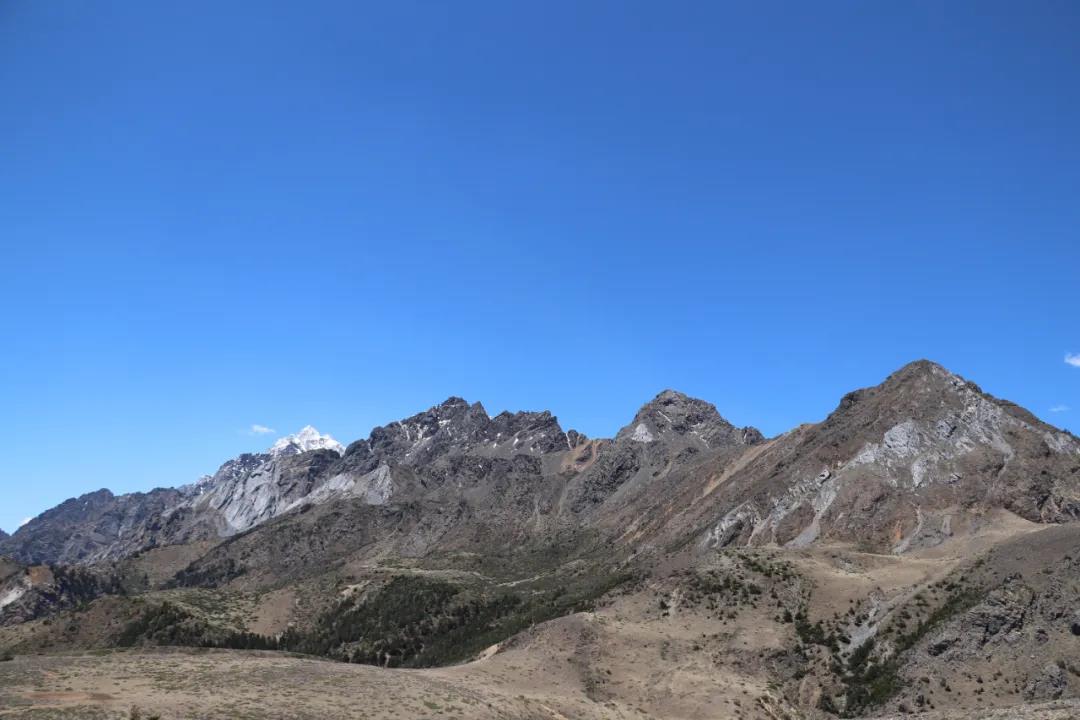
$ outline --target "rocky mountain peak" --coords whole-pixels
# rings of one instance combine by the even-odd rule
[[[762,434],[753,427],[737,428],[722,417],[713,404],[670,389],[665,389],[638,411],[631,423],[619,431],[616,438],[648,443],[657,440],[677,437],[687,439],[711,449],[726,446],[754,444],[763,440]]]
[[[491,420],[480,402],[471,403],[459,397],[451,397],[442,403],[424,412],[390,425],[405,429],[407,435],[412,435],[411,430],[415,429],[422,432],[424,436],[430,437],[441,430],[448,434],[460,435],[487,424]]]
[[[570,445],[556,418],[549,412],[503,412],[491,419],[481,403],[470,403],[461,398],[452,397],[444,402],[414,416],[374,429],[369,438],[352,444],[346,454],[352,463],[365,458],[368,465],[374,458],[391,459],[397,462],[411,464],[429,462],[438,457],[473,451],[482,451],[486,454],[517,454],[529,452],[541,453],[569,449]]]
[[[275,442],[268,452],[272,456],[294,455],[315,450],[326,449],[331,450],[344,455],[345,447],[331,436],[322,434],[311,425],[307,425],[297,433],[281,438]]]
[[[910,386],[931,386],[939,390],[950,391],[959,391],[968,388],[981,392],[977,385],[968,381],[937,363],[926,359],[920,359],[907,364],[895,371],[884,380],[879,387],[886,389],[898,389]]]
[[[769,470],[758,469],[756,489],[738,488],[741,496],[775,492],[767,507],[747,503],[732,511],[718,527],[733,527],[752,515],[754,524],[743,524],[752,537],[801,547],[823,536],[875,543],[879,548],[899,553],[940,543],[965,522],[976,522],[980,512],[1001,507],[1031,522],[1060,522],[1080,518],[1080,442],[1011,403],[994,397],[968,381],[933,362],[921,360],[902,367],[877,385],[849,393],[824,422],[783,435],[784,460]]]
[[[877,386],[862,389],[845,396],[834,415],[841,417],[852,413],[863,424],[873,416],[890,423],[907,420],[920,423],[941,421],[954,426],[963,426],[986,435],[1001,429],[1003,421],[1018,422],[1037,431],[1056,430],[1038,420],[1034,415],[1012,403],[989,394],[977,385],[933,362],[922,360],[907,365],[893,373]]]
[[[899,423],[940,424],[944,439],[949,436],[948,427],[962,427],[985,436],[1000,431],[1003,418],[1032,426],[1042,425],[1033,415],[1012,403],[996,398],[985,392],[977,385],[929,360],[919,360],[908,364],[894,372],[878,385],[854,391],[844,396],[836,410],[826,421],[827,427],[845,422],[861,429],[860,436],[871,430],[883,432]]]
[[[929,376],[931,375],[944,376],[954,375],[942,365],[934,361],[924,358],[920,358],[907,363],[893,372],[889,377],[893,378],[897,377],[912,376]]]

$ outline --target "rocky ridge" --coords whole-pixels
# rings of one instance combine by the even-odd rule
[[[893,553],[930,545],[977,525],[987,508],[1001,507],[1034,522],[1062,522],[1080,518],[1080,441],[932,363],[921,361],[904,367],[878,386],[850,393],[824,422],[799,428],[767,442],[755,428],[737,428],[722,418],[713,405],[667,389],[645,404],[613,440],[591,440],[573,430],[565,432],[550,412],[503,413],[490,418],[482,405],[455,397],[414,416],[379,428],[345,448],[309,427],[277,443],[267,453],[243,455],[225,463],[214,475],[181,489],[117,496],[103,490],[69,501],[35,519],[0,544],[0,550],[24,562],[95,562],[162,545],[229,537],[305,506],[349,500],[373,507],[420,501],[447,503],[473,501],[505,526],[542,532],[569,525],[623,523],[631,516],[666,520],[652,532],[673,542],[678,534],[700,534],[704,546],[769,543],[801,548],[820,539],[859,541]],[[509,506],[495,479],[509,477],[521,495]]]

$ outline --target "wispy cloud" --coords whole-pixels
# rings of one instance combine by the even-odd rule
[[[272,428],[262,425],[258,424],[254,424],[250,427],[249,434],[253,435],[257,435],[276,434],[276,430]]]
[[[27,517],[23,519],[19,525],[20,528],[29,523],[33,518],[31,517]]]
[[[1064,362],[1074,367],[1080,367],[1080,353],[1066,353],[1064,358]]]
[[[1069,406],[1061,404],[1059,405],[1055,405],[1048,410],[1052,413],[1059,413],[1066,412],[1070,410]]]

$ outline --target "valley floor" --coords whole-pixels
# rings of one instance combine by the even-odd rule
[[[141,717],[226,719],[352,719],[450,717],[475,718],[522,718],[559,716],[531,710],[527,702],[490,691],[477,691],[462,684],[449,682],[426,672],[389,671],[371,667],[275,653],[175,649],[91,654],[23,657],[0,665],[0,718],[129,718],[137,707]]]
[[[530,720],[667,718],[679,716],[649,712],[612,700],[591,700],[582,689],[559,684],[559,676],[521,672],[510,680],[484,668],[485,660],[448,670],[412,671],[388,670],[274,653],[226,651],[145,650],[139,651],[24,657],[0,664],[0,718],[127,719],[136,707],[142,718],[263,719],[374,720],[384,718],[436,718]],[[916,716],[927,720],[1070,720],[1080,717],[1080,701],[1063,701],[995,710],[936,712]],[[800,719],[804,716],[778,714],[747,698],[744,707],[721,706],[711,718],[755,717]],[[502,669],[512,673],[513,664]]]

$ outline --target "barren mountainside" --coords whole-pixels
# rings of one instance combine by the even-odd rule
[[[713,717],[717,706],[736,717],[788,718],[1008,709],[1026,713],[1038,703],[1070,703],[1080,692],[1080,440],[933,363],[919,360],[874,386],[847,394],[827,418],[772,438],[727,422],[712,404],[667,389],[645,404],[612,439],[593,439],[562,427],[550,412],[487,413],[481,404],[453,398],[344,446],[308,427],[262,453],[241,455],[191,486],[118,496],[101,489],[60,504],[0,541],[0,648],[23,656],[54,650],[187,646],[294,652],[381,667],[443,667],[428,676],[519,717],[538,717]],[[515,668],[530,667],[528,687]]]

